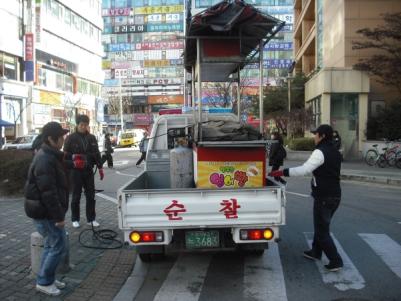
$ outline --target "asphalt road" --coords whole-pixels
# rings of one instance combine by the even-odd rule
[[[261,257],[246,256],[233,252],[169,254],[164,260],[157,260],[149,264],[136,263],[134,273],[145,275],[143,283],[137,293],[132,287],[132,298],[138,301],[159,300],[174,300],[187,301],[194,300],[209,301],[260,300],[287,301],[310,300],[401,301],[401,188],[354,182],[342,182],[343,196],[341,204],[333,219],[331,230],[346,266],[340,273],[327,273],[322,268],[326,259],[316,263],[303,258],[302,251],[307,249],[312,230],[312,200],[309,196],[309,178],[289,178],[287,188],[287,225],[281,228],[281,243],[271,245],[270,249]],[[97,182],[97,189],[104,189],[103,197],[116,198],[116,189],[136,176],[143,169],[135,167],[135,163],[139,156],[139,152],[132,150],[117,150],[114,155],[116,169],[106,170],[106,179],[102,182]]]

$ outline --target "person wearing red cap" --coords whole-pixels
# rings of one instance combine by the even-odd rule
[[[68,209],[68,188],[66,175],[64,170],[63,161],[64,153],[60,151],[64,142],[64,135],[69,131],[62,128],[60,124],[56,122],[49,122],[43,127],[42,136],[42,143],[33,160],[30,166],[27,180],[24,191],[25,197],[24,208],[27,216],[33,219],[38,232],[44,237],[44,248],[37,277],[37,282],[36,289],[39,291],[49,295],[56,296],[60,294],[60,289],[66,287],[65,283],[59,281],[55,279],[56,269],[66,251],[65,215]]]
[[[302,166],[273,171],[267,175],[274,177],[287,176],[285,177],[295,176],[304,176],[309,174],[313,175],[311,183],[312,193],[314,200],[313,214],[314,226],[314,236],[312,245],[312,249],[305,251],[302,256],[312,260],[320,260],[324,251],[329,261],[324,267],[329,271],[339,271],[343,266],[343,262],[341,257],[338,252],[330,233],[330,224],[333,216],[339,206],[341,198],[340,173],[341,167],[341,154],[333,144],[333,130],[330,125],[324,124],[319,126],[316,130],[312,131],[316,147],[309,158]]]
[[[64,151],[66,154],[66,159],[74,162],[75,168],[71,170],[71,179],[73,188],[71,206],[71,214],[72,224],[74,228],[80,227],[80,201],[83,187],[84,188],[86,200],[86,216],[88,224],[98,228],[99,224],[96,220],[95,201],[94,165],[98,168],[100,180],[103,180],[104,176],[101,157],[97,141],[95,136],[89,133],[89,117],[85,115],[78,115],[76,119],[77,126],[76,128],[76,132],[69,135],[66,140],[64,146]]]

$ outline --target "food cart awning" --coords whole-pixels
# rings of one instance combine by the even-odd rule
[[[195,66],[197,58],[197,38],[201,39],[201,51],[202,81],[223,81],[227,80],[229,75],[244,67],[247,63],[250,56],[254,56],[258,51],[258,47],[261,40],[265,44],[284,26],[285,22],[263,13],[254,7],[241,0],[225,0],[193,16],[187,20],[186,37],[186,43],[184,55],[185,67],[189,71]]]

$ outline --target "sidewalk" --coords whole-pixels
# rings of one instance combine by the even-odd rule
[[[91,249],[82,247],[78,242],[78,237],[81,231],[87,228],[84,216],[85,201],[83,196],[81,215],[81,227],[77,229],[72,228],[69,215],[67,213],[67,230],[69,234],[71,271],[64,275],[59,275],[61,280],[66,282],[67,286],[59,297],[49,297],[35,291],[35,281],[30,272],[30,234],[36,230],[31,220],[25,216],[23,205],[23,199],[0,199],[0,279],[0,300],[59,300],[80,301],[89,300],[104,301],[113,299],[131,273],[135,260],[135,251],[125,246],[121,249],[111,250]],[[101,225],[101,229],[111,229],[117,231],[121,240],[122,234],[118,229],[117,216],[117,204],[97,198],[97,219]],[[91,242],[91,233],[85,241]]]
[[[341,174],[341,178],[344,180],[349,180],[356,181],[377,183],[382,184],[386,184],[394,186],[401,186],[401,169],[394,167],[390,167],[382,168],[375,166],[368,166],[365,162],[361,161],[346,161],[342,163]],[[285,167],[292,167],[301,165],[306,161],[292,160],[287,160],[283,163]]]

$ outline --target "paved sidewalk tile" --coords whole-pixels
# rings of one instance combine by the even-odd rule
[[[30,234],[36,230],[31,219],[25,216],[22,199],[0,199],[0,300],[64,300],[77,301],[98,300],[102,301],[112,300],[131,273],[135,259],[135,252],[128,247],[112,250],[91,249],[82,247],[78,242],[78,237],[82,230],[87,229],[85,217],[85,200],[84,195],[81,204],[81,228],[76,229],[72,228],[69,212],[66,219],[67,223],[66,229],[69,233],[70,253],[70,264],[72,268],[67,274],[59,274],[58,278],[66,282],[67,286],[59,297],[49,297],[35,290],[35,278],[31,275],[30,262]],[[116,204],[105,200],[97,200],[96,210],[97,214],[97,220],[101,225],[100,229],[111,229],[120,233],[118,239],[122,240],[122,232],[118,229]],[[84,241],[96,245],[91,232],[87,232],[82,236]]]

